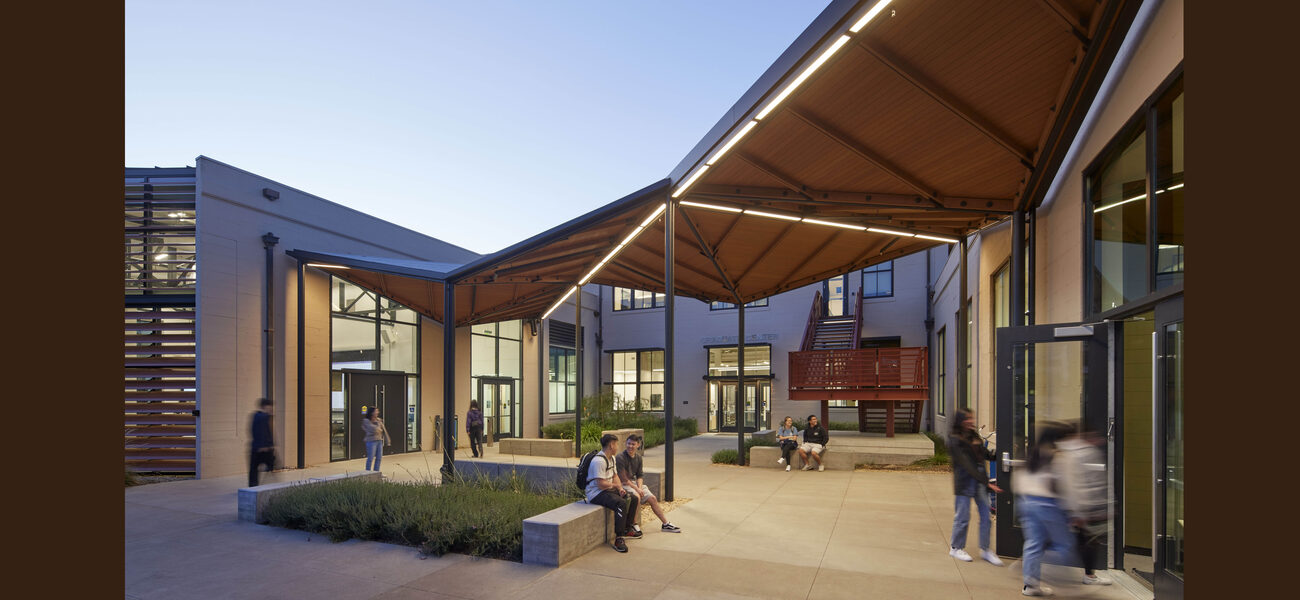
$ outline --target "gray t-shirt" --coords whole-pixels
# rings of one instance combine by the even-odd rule
[[[588,474],[588,483],[585,491],[587,500],[591,500],[602,491],[597,483],[598,479],[607,479],[612,480],[616,475],[614,461],[610,460],[603,452],[596,454],[591,461]]]

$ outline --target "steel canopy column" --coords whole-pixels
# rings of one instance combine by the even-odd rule
[[[1037,206],[1030,210],[1029,216],[1028,233],[1027,268],[1026,281],[1026,304],[1025,309],[1026,317],[1024,325],[1035,325],[1035,282],[1036,254]]]
[[[967,385],[967,367],[968,323],[969,317],[967,306],[967,258],[968,252],[967,237],[963,236],[960,241],[959,272],[959,307],[956,328],[956,348],[958,378],[956,384],[957,396],[955,404],[959,408],[970,407]]]
[[[301,469],[305,467],[305,386],[305,300],[304,277],[305,263],[299,258],[297,272],[297,342],[296,346],[297,362],[297,468]]]
[[[449,280],[443,282],[444,292],[443,331],[444,336],[443,387],[443,429],[442,433],[444,454],[443,465],[441,469],[442,479],[445,482],[454,477],[454,455],[453,442],[455,431],[452,417],[455,411],[455,331],[456,327],[455,310],[455,283]]]
[[[677,205],[665,194],[666,209],[664,214],[665,244],[664,252],[665,260],[664,272],[665,290],[665,369],[664,384],[665,428],[665,468],[663,484],[663,500],[671,502],[674,498],[674,425],[675,403],[674,376],[675,366],[674,339],[675,275],[674,271],[675,253],[675,217]]]
[[[1025,213],[1018,209],[1013,212],[1012,223],[1012,233],[1010,267],[1011,274],[1009,312],[1011,327],[1019,327],[1024,325],[1025,309],[1025,231],[1024,227]]]
[[[744,437],[743,421],[745,416],[744,405],[745,387],[744,376],[745,354],[745,321],[744,304],[738,301],[737,305],[738,327],[737,387],[735,399],[735,412],[737,436],[737,448],[738,452],[737,465],[745,466]]]
[[[583,363],[584,358],[583,347],[582,308],[582,288],[578,286],[575,296],[575,327],[576,393],[575,418],[575,456],[582,457],[581,442],[582,437],[583,385],[583,378],[584,374]]]

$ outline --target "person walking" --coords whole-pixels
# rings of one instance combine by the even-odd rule
[[[1052,462],[1059,485],[1061,505],[1068,515],[1084,572],[1082,583],[1086,585],[1111,585],[1114,581],[1103,575],[1098,575],[1094,569],[1104,565],[1101,542],[1106,534],[1109,517],[1109,504],[1107,500],[1107,476],[1105,468],[1105,456],[1100,447],[1105,441],[1097,432],[1080,428],[1078,433],[1067,436],[1056,445],[1056,454]]]
[[[950,556],[968,562],[974,560],[965,550],[970,514],[970,504],[973,499],[979,512],[979,544],[982,559],[996,566],[1003,566],[1003,562],[990,549],[991,522],[989,490],[1001,493],[1001,489],[989,481],[986,463],[993,458],[992,452],[983,444],[983,440],[976,431],[973,414],[968,409],[960,409],[955,413],[947,443],[948,451],[952,464],[955,505],[955,511],[951,533]]]
[[[482,456],[482,439],[484,426],[483,415],[476,400],[471,400],[466,422],[466,430],[469,437],[473,457],[477,458]]]
[[[382,448],[391,445],[391,440],[382,420],[378,407],[371,406],[367,411],[361,425],[365,435],[364,439],[367,453],[366,464],[366,470],[379,471],[382,457]]]
[[[1023,560],[1023,581],[1022,594],[1026,596],[1052,596],[1054,591],[1041,583],[1041,565],[1046,552],[1055,552],[1068,561],[1074,558],[1073,538],[1068,528],[1068,518],[1058,499],[1056,477],[1052,466],[1058,443],[1072,432],[1064,423],[1047,422],[1039,426],[1037,438],[1029,453],[1026,469],[1015,473],[1013,479],[1013,490],[1016,495],[1016,513],[1019,517],[1024,531]]]
[[[786,472],[791,470],[791,459],[794,452],[799,446],[798,439],[799,431],[794,425],[792,417],[786,416],[777,430],[777,437],[782,455],[778,460],[778,464],[784,464]]]
[[[253,414],[251,424],[250,464],[248,482],[248,487],[257,487],[259,480],[259,466],[265,465],[268,472],[274,469],[275,455],[271,421],[273,402],[270,398],[260,398],[259,403],[259,409]]]

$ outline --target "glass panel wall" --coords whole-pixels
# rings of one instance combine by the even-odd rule
[[[710,310],[721,310],[734,309],[736,304],[728,302],[710,302]],[[769,300],[764,298],[744,304],[746,308],[765,307],[769,305]]]
[[[331,277],[330,299],[331,313],[331,350],[330,424],[331,460],[357,458],[349,455],[347,416],[350,401],[347,397],[349,370],[392,371],[406,374],[406,416],[387,415],[385,420],[405,418],[406,440],[395,440],[394,447],[418,452],[420,427],[419,418],[419,315],[411,309],[392,300],[338,277]],[[399,426],[389,425],[390,430],[397,430]]]
[[[611,352],[612,374],[612,381],[607,382],[615,396],[613,409],[625,411],[663,411],[664,352],[660,350]]]
[[[576,404],[577,371],[576,351],[572,349],[551,347],[549,364],[550,406],[549,412],[553,414],[570,413],[574,412]]]
[[[734,346],[727,347],[714,347],[708,349],[709,356],[708,377],[726,377],[735,378],[737,375],[738,347]],[[767,376],[771,374],[771,368],[770,359],[771,349],[769,345],[747,345],[745,347],[745,376]]]
[[[1157,253],[1156,258],[1156,290],[1182,283],[1184,270],[1183,211],[1184,188],[1183,141],[1183,82],[1179,80],[1155,106],[1156,124],[1155,165],[1155,221]]]
[[[1092,309],[1096,312],[1110,310],[1147,294],[1147,218],[1146,137],[1144,131],[1138,129],[1090,179],[1089,186],[1092,209],[1093,267],[1092,272]]]
[[[479,396],[481,378],[504,378],[513,380],[513,390],[521,389],[522,369],[522,321],[516,320],[497,323],[471,325],[471,400],[478,400],[486,418],[497,418],[497,402],[487,402]],[[500,417],[513,420],[496,426],[499,434],[518,431],[522,428],[522,414],[519,408],[519,399],[517,394],[510,398],[509,411],[501,411]]]

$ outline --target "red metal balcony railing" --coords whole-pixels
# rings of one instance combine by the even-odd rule
[[[857,399],[849,391],[877,392],[861,399],[883,398],[892,394],[882,396],[879,392],[892,389],[909,391],[899,396],[915,397],[919,391],[922,398],[928,393],[928,349],[924,347],[900,348],[817,350],[789,353],[789,389],[794,400],[794,392],[800,392],[800,399]],[[814,397],[816,392],[832,392],[836,392],[820,398]]]

